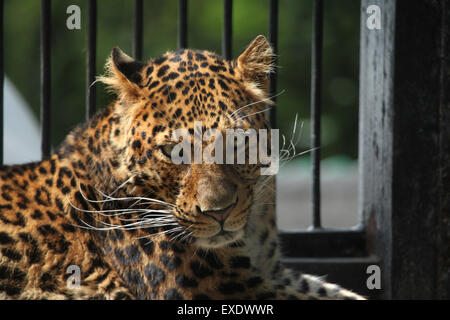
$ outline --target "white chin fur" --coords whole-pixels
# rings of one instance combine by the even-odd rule
[[[238,240],[242,239],[242,238],[244,234],[244,230],[242,229],[240,230],[228,233],[224,235],[217,235],[207,238],[197,238],[195,242],[196,245],[200,247],[211,249],[223,247],[228,245]]]

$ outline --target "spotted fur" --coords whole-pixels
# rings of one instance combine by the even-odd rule
[[[41,162],[3,167],[0,171],[0,298],[17,299],[292,299],[361,298],[355,294],[339,295],[326,284],[314,278],[314,282],[328,290],[304,290],[305,286],[292,281],[308,282],[308,288],[313,288],[308,277],[292,277],[291,283],[287,283],[287,273],[279,263],[279,252],[270,181],[260,175],[261,164],[218,165],[214,164],[173,164],[169,156],[174,144],[172,131],[185,128],[191,137],[195,134],[194,121],[202,121],[203,130],[210,128],[222,131],[228,128],[269,128],[262,111],[272,104],[267,96],[267,77],[272,68],[272,50],[264,37],[258,36],[236,60],[228,61],[211,52],[184,49],[169,53],[145,63],[134,60],[115,47],[108,62],[106,75],[98,78],[117,95],[117,99],[87,123],[73,130],[54,154]],[[80,287],[72,286],[71,266],[78,266],[80,270]]]

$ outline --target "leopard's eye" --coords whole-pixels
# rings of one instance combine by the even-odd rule
[[[172,156],[172,152],[175,146],[175,144],[168,144],[159,147],[161,151],[166,157],[171,158]]]

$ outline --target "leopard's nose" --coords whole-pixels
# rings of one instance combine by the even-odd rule
[[[219,222],[222,222],[226,220],[232,211],[235,206],[237,202],[237,199],[234,203],[223,209],[217,210],[212,210],[202,211],[200,207],[198,206],[197,205],[197,210],[201,213],[205,215],[209,216],[213,218]]]
[[[228,215],[236,202],[237,196],[237,186],[222,175],[215,176],[209,176],[199,180],[197,186],[197,209],[202,213],[213,217],[219,220],[225,219]]]

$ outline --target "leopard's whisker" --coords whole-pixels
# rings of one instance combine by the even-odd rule
[[[125,224],[127,225],[118,225],[108,224],[100,221],[100,223],[104,224],[111,227],[115,227],[119,229],[128,230],[137,230],[149,228],[165,227],[170,226],[174,226],[179,225],[176,223],[168,223],[160,224],[154,223],[156,224],[149,224],[144,222]]]
[[[147,235],[135,238],[138,240],[143,239],[150,238],[149,242],[153,242],[153,238],[152,240],[151,238],[162,235],[162,234],[166,234],[178,231],[184,228],[180,227],[177,227],[175,228],[174,228],[160,232]]]
[[[107,217],[117,217],[120,219],[132,219],[141,220],[146,218],[150,219],[171,217],[171,214],[157,213],[148,214],[150,213],[148,212],[144,212],[136,215],[135,217],[123,218],[120,216],[128,215],[129,217],[130,213],[124,213],[113,215],[101,214],[100,212],[100,215]],[[145,216],[142,215],[146,214],[145,215]]]
[[[174,241],[178,238],[186,233],[186,232],[187,231],[183,230],[168,240],[171,241],[169,242]]]
[[[82,219],[80,219],[81,222],[87,226],[73,225],[73,226],[84,229],[99,231],[106,231],[119,229],[121,228],[117,226],[107,227],[95,227],[91,225]]]
[[[173,214],[155,214],[157,215],[151,214],[149,214],[142,217],[139,217],[139,219],[156,219],[167,220],[165,219],[175,220],[175,218],[171,215]]]
[[[109,196],[112,196],[114,194],[128,183],[134,178],[135,178],[136,175],[133,175],[120,185],[112,192],[111,193]]]
[[[133,204],[129,206],[129,208],[133,207],[138,204],[143,200],[141,199],[137,199],[139,200],[136,200]],[[151,192],[147,192],[143,197],[145,197],[150,194],[151,194]],[[152,203],[149,202],[145,202],[147,203],[141,203],[141,205],[150,204]]]
[[[123,225],[116,225],[94,218],[97,222],[107,227],[95,227],[89,224],[82,219],[79,220],[84,223],[88,227],[80,226],[76,226],[78,227],[100,231],[113,230],[115,229],[132,230],[142,229],[152,227],[163,227],[171,225],[179,225],[173,221],[163,221],[165,222],[157,221],[152,221],[151,219],[147,219],[143,221],[140,221]]]
[[[108,199],[103,200],[104,202],[109,201],[122,201],[139,200],[139,199],[147,201],[151,203],[155,203],[173,207],[177,207],[174,205],[161,200],[143,197],[135,197],[137,196],[131,197],[124,197],[118,198],[110,197],[100,192],[103,196],[107,198]]]
[[[319,149],[321,147],[315,147],[317,148],[312,148],[301,152],[293,155],[288,158],[284,159],[283,160],[283,161],[288,162],[292,160],[292,159],[303,155],[311,152],[312,151]]]
[[[170,217],[148,217],[146,218],[118,218],[119,221],[145,221],[147,220],[163,222],[171,222],[175,221],[174,219],[170,219]]]
[[[168,234],[175,232],[176,232],[183,229],[182,227],[178,227],[171,229],[160,232],[154,234],[148,235],[151,236],[157,236],[159,237],[163,235]]]
[[[187,233],[187,231],[194,225],[192,224],[187,227],[185,227],[183,231],[174,237],[169,240],[173,241],[177,238],[181,236],[185,233]]]
[[[170,210],[152,209],[144,209],[146,208],[138,209],[140,208],[134,209],[130,209],[126,208],[122,209],[118,209],[96,210],[92,210],[82,209],[77,207],[68,199],[69,204],[75,209],[82,212],[91,213],[96,213],[101,214],[105,216],[115,216],[124,214],[139,213],[144,213],[144,214],[152,212],[157,213],[166,214],[170,214],[171,212]],[[105,213],[109,213],[109,212],[113,212],[115,214],[105,215]],[[116,212],[121,212],[119,213]]]
[[[122,228],[123,229],[127,230],[131,230],[136,226],[141,226],[146,223],[144,222],[146,221],[141,221],[118,226],[119,225],[110,224],[110,223],[99,220],[98,221],[98,222],[104,225],[109,226],[117,226]],[[141,228],[136,228],[139,229]]]
[[[271,99],[276,97],[284,93],[286,91],[284,90],[283,90],[277,94],[274,95],[264,99],[251,103],[250,103],[239,108],[230,114],[231,117],[234,117],[234,115],[243,109],[259,103],[266,101],[271,101]],[[238,120],[237,118],[236,120]]]
[[[155,203],[167,206],[175,207],[175,205],[166,202],[161,200],[144,197],[135,197],[137,196],[129,197],[121,197],[117,198],[110,196],[107,195],[99,190],[95,190],[106,199],[100,200],[96,200],[88,199],[80,187],[80,192],[83,198],[87,201],[91,203],[102,203],[116,201],[129,201],[138,200],[136,201],[144,200],[148,202],[150,204],[155,204]]]
[[[182,242],[184,241],[193,234],[193,232],[189,232],[191,233],[188,233],[178,241]]]
[[[236,120],[242,120],[251,116],[254,115],[261,113],[262,113],[271,109],[272,107],[273,106],[269,107],[263,110],[255,112],[250,114],[246,114],[246,115],[239,118]]]

